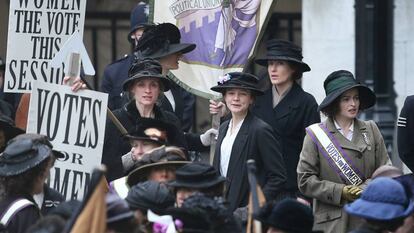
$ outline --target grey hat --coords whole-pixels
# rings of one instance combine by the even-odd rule
[[[37,166],[43,161],[53,155],[58,158],[63,158],[64,156],[62,153],[52,150],[53,147],[49,141],[46,136],[35,134],[21,134],[10,140],[4,151],[0,156],[0,176],[5,176],[5,177],[17,175],[21,174]]]

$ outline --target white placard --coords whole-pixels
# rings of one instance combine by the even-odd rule
[[[86,4],[86,0],[11,0],[10,5],[9,22],[7,48],[6,67],[4,91],[7,92],[30,93],[32,80],[38,80],[50,83],[61,84],[63,76],[63,65],[59,68],[51,68],[49,62],[65,42],[75,31],[79,31],[81,38],[83,38],[83,33]]]
[[[50,138],[55,149],[64,153],[66,158],[57,160],[54,167],[51,171],[49,183],[50,187],[60,192],[67,200],[74,199],[82,199],[89,183],[92,170],[101,164],[101,160],[104,140],[107,109],[107,94],[99,92],[84,90],[75,93],[67,86],[36,81],[32,83],[32,92],[30,102],[27,130],[28,133],[34,133],[46,135]]]

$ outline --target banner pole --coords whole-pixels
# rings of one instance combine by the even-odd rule
[[[210,164],[212,165],[214,160],[214,156],[217,142],[216,138],[212,138],[211,142],[212,142],[210,146]],[[218,131],[220,124],[220,118],[219,114],[216,114],[212,116],[212,128],[217,129]],[[212,137],[215,137],[213,134]]]

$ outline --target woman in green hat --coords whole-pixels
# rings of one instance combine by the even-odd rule
[[[306,130],[306,134],[297,169],[299,190],[305,195],[313,198],[314,224],[314,230],[322,230],[327,233],[332,232],[337,233],[348,232],[359,224],[358,220],[346,214],[342,206],[357,199],[371,178],[374,171],[382,165],[390,163],[384,141],[376,124],[372,121],[364,121],[357,119],[358,114],[363,110],[373,106],[376,101],[376,96],[369,88],[358,83],[350,71],[340,70],[331,73],[324,82],[326,96],[318,108],[328,117],[324,122],[311,125]]]

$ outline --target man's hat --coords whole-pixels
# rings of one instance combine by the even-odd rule
[[[162,147],[156,148],[145,154],[143,156],[140,160],[138,160],[134,166],[135,169],[128,175],[127,182],[128,186],[131,187],[139,182],[142,182],[147,180],[148,175],[152,168],[157,167],[169,165],[177,167],[180,167],[186,164],[190,163],[186,158],[184,152],[183,152],[177,148],[177,152],[180,151],[183,153],[172,153],[167,151],[165,146],[160,146]]]
[[[142,118],[136,127],[128,133],[125,137],[132,140],[143,140],[152,142],[158,144],[159,146],[163,145],[167,145],[172,142],[172,139],[176,137],[178,133],[178,130],[176,126],[160,120],[149,118]]]
[[[139,39],[137,48],[136,49],[140,57],[148,57],[152,58],[157,59],[179,52],[183,54],[190,52],[196,48],[196,44],[188,43],[180,43],[181,35],[179,29],[174,25],[170,23],[163,23],[152,27],[148,27],[144,32],[141,38]]]
[[[257,96],[259,95],[263,95],[264,92],[258,88],[259,83],[259,79],[255,76],[251,74],[242,72],[232,72],[222,76],[220,76],[218,81],[218,85],[215,86],[211,88],[211,90],[222,93],[224,93],[226,89],[233,88],[244,89],[252,91],[253,94]]]
[[[5,177],[17,175],[21,174],[35,167],[48,158],[53,155],[58,158],[63,158],[64,156],[62,153],[52,150],[53,147],[49,141],[46,136],[35,134],[21,134],[10,140],[4,151],[0,156],[0,175]]]
[[[324,87],[326,96],[318,108],[318,111],[320,111],[327,107],[332,103],[345,92],[353,88],[358,88],[359,91],[360,109],[366,109],[375,105],[376,97],[373,91],[367,87],[357,82],[351,72],[344,70],[340,70],[333,72],[328,76],[324,82]]]
[[[167,187],[163,184],[158,182],[152,181],[146,181],[137,184],[131,187],[126,198],[125,199],[129,206],[131,210],[139,209],[145,213],[148,209],[152,210],[155,214],[162,214],[168,207],[173,207],[175,202],[175,198]]]
[[[298,64],[302,72],[306,72],[311,70],[309,66],[301,60],[303,59],[302,53],[302,49],[298,46],[289,41],[276,39],[272,39],[267,42],[266,46],[267,48],[267,52],[266,56],[255,60],[256,63],[263,66],[267,66],[269,60],[280,60],[292,62]]]
[[[140,2],[134,8],[131,12],[130,19],[130,31],[128,35],[128,41],[132,41],[131,35],[137,30],[141,28],[143,28],[151,24],[148,23],[149,7],[148,3]]]
[[[202,163],[189,163],[176,170],[176,180],[169,183],[170,186],[177,188],[189,188],[200,189],[209,188],[214,186],[218,184],[224,183],[226,179],[218,174],[216,170],[210,165]]]
[[[129,70],[128,75],[128,79],[124,81],[123,85],[123,89],[124,91],[128,91],[130,87],[134,82],[134,81],[145,78],[153,78],[157,79],[162,83],[164,88],[162,91],[168,91],[170,88],[170,82],[166,77],[162,75],[162,67],[159,62],[153,59],[149,58],[142,58],[144,59],[139,59],[135,62],[132,65]]]
[[[295,200],[287,198],[283,200],[276,204],[270,203],[261,208],[260,212],[254,217],[265,224],[287,232],[296,233],[310,233],[315,231],[312,231],[314,217],[311,208]]]
[[[392,178],[384,177],[378,177],[370,182],[362,194],[360,198],[350,204],[345,205],[345,211],[352,215],[367,219],[381,221],[388,221],[406,217],[410,215],[414,212],[414,203],[412,199],[408,197],[402,184]]]

